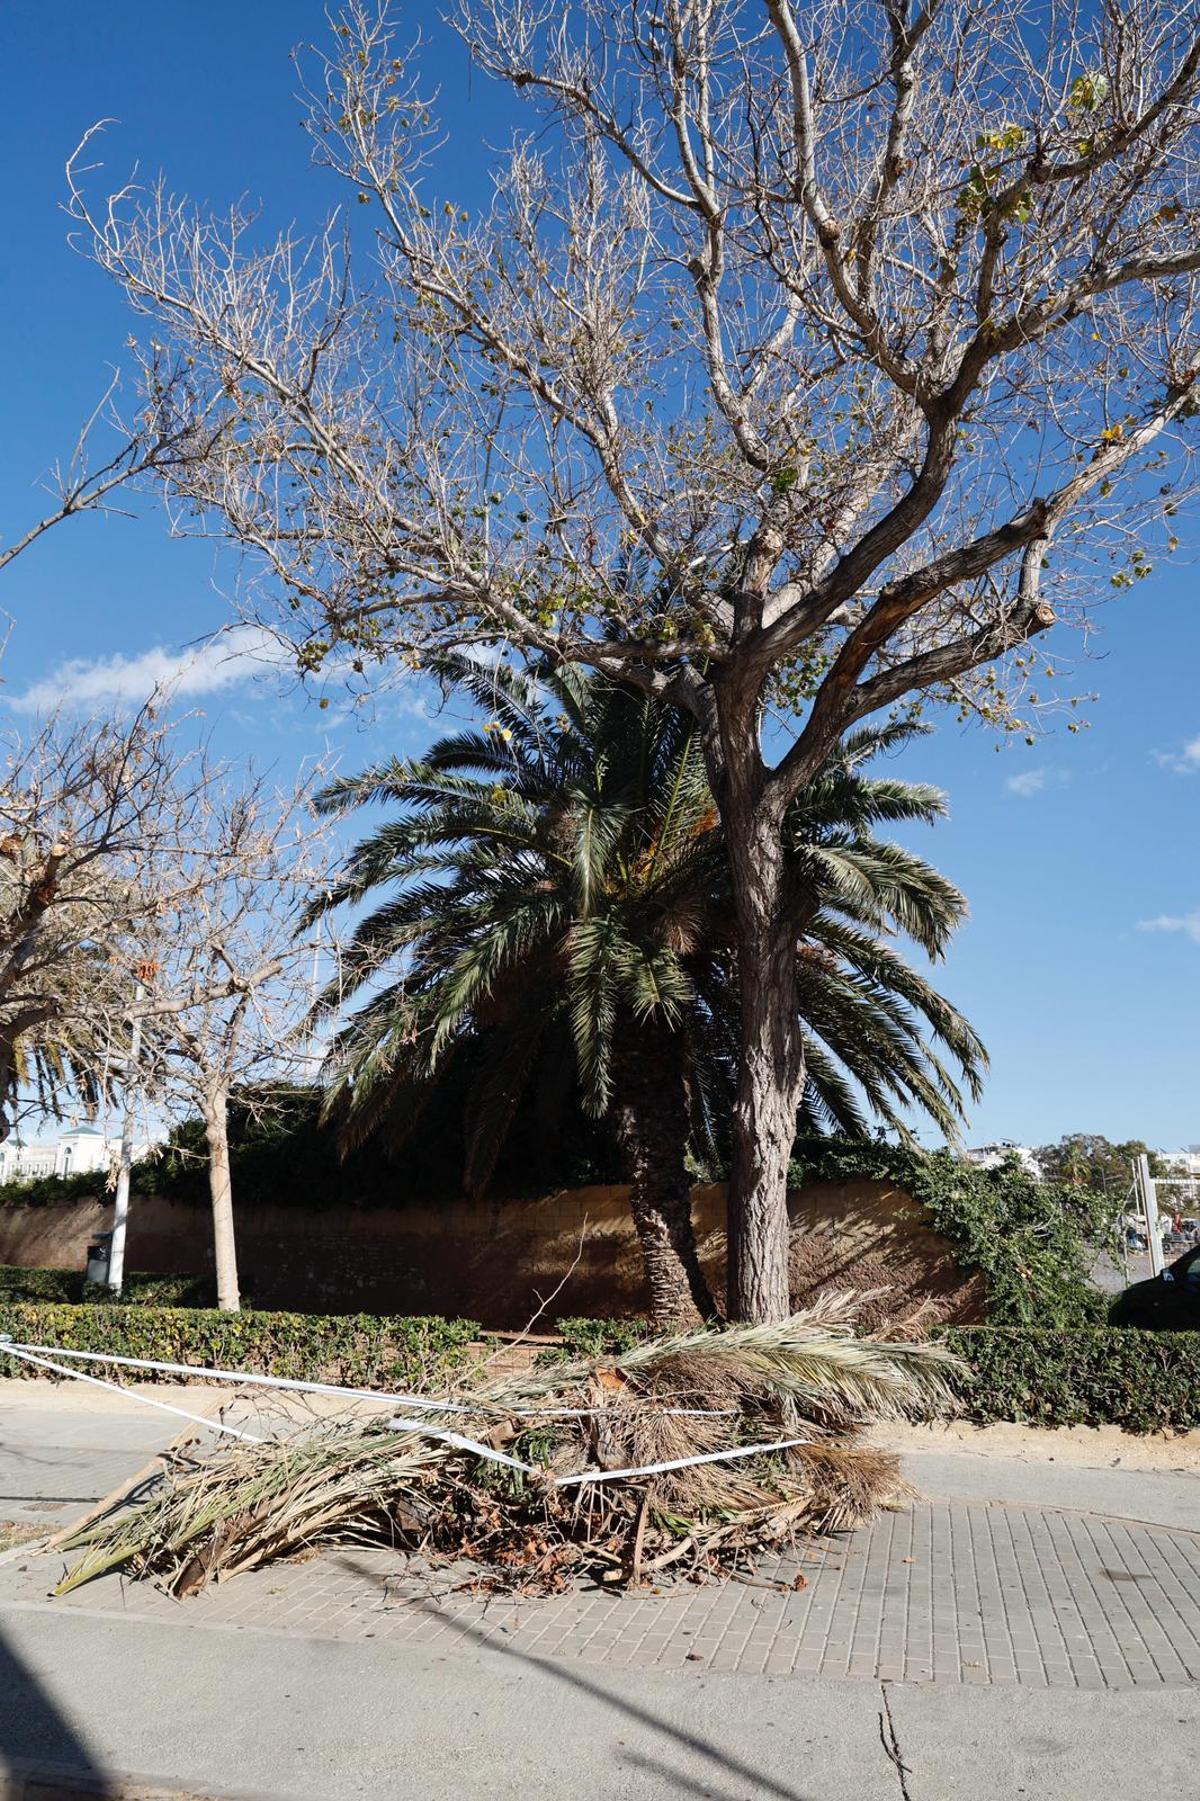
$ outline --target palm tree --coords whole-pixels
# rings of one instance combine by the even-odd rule
[[[476,1194],[486,1188],[502,1139],[540,1057],[571,1057],[586,1111],[610,1121],[620,1147],[657,1319],[672,1322],[715,1312],[694,1245],[688,1143],[713,1142],[728,1111],[737,1043],[737,945],[723,844],[694,727],[686,715],[571,666],[529,674],[457,658],[449,671],[490,720],[439,740],[420,761],[395,760],[333,783],[317,799],[325,813],[381,802],[402,810],[356,846],[326,907],[388,894],[357,926],[326,1006],[368,994],[331,1047],[329,1105],[350,1145],[383,1126],[400,1139],[411,1130],[434,1083],[463,1058],[480,1063],[468,1095],[465,1185]],[[949,1134],[961,1114],[961,1093],[934,1046],[949,1052],[973,1094],[986,1053],[966,1022],[884,939],[901,932],[937,958],[966,909],[961,893],[915,854],[873,836],[880,822],[935,819],[945,807],[937,790],[860,773],[868,758],[904,742],[917,728],[896,723],[852,736],[792,809],[790,824],[800,1000],[810,1053],[800,1127],[866,1135],[872,1118],[906,1132],[905,1111],[916,1107]]]

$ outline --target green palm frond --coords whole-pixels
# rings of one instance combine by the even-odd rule
[[[631,945],[619,919],[612,912],[601,917],[580,919],[571,929],[567,942],[570,989],[569,1011],[584,1104],[587,1112],[599,1117],[607,1110],[611,1093],[611,1069],[613,1034],[616,1022],[622,964],[627,962]]]
[[[669,1036],[687,1087],[698,1143],[713,1144],[723,1131],[738,1060],[737,928],[724,845],[694,721],[635,689],[610,683],[577,667],[522,667],[448,656],[438,671],[468,694],[487,722],[442,736],[421,759],[393,759],[329,785],[318,803],[329,812],[381,802],[397,810],[349,854],[338,882],[318,908],[369,903],[347,944],[341,972],[318,1002],[326,1014],[348,1002],[358,1005],[331,1050],[330,1077],[342,1116],[384,1122],[392,1105],[408,1116],[417,1090],[468,1045],[480,1064],[467,1098],[468,1161],[473,1186],[485,1184],[491,1155],[552,1034],[568,1027],[578,1091],[587,1112],[603,1116],[611,1101],[614,1052],[644,1028]],[[809,1055],[802,1116],[806,1126],[863,1135],[878,1121],[903,1133],[914,1110],[952,1134],[963,1110],[958,1081],[976,1095],[987,1055],[968,1022],[902,956],[901,938],[938,958],[967,911],[962,893],[923,858],[877,834],[880,824],[941,818],[946,800],[936,788],[866,771],[872,759],[899,751],[925,729],[901,720],[853,732],[789,809],[787,832],[798,924],[797,1000]]]
[[[958,1365],[951,1352],[931,1343],[895,1346],[856,1337],[845,1320],[852,1295],[827,1300],[783,1322],[733,1327],[716,1334],[704,1330],[635,1346],[614,1360],[621,1371],[640,1374],[655,1369],[687,1371],[696,1383],[726,1389],[732,1404],[750,1405],[756,1396],[797,1403],[809,1418],[823,1413],[843,1419],[919,1416],[948,1401],[948,1378]]]

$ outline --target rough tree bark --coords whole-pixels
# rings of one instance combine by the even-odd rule
[[[646,1269],[655,1324],[676,1327],[714,1318],[717,1310],[698,1258],[691,1207],[691,1180],[685,1161],[689,1116],[686,1088],[678,1057],[667,1031],[630,1019],[620,1025],[614,1068],[613,1120],[630,1189],[630,1205]]]
[[[728,1312],[731,1319],[766,1323],[789,1315],[787,1174],[804,1080],[804,1052],[795,988],[796,932],[787,888],[786,859],[781,839],[782,805],[766,791],[757,740],[740,743],[726,730],[720,759],[710,758],[710,770],[722,789],[722,809],[738,925],[738,971],[741,1011],[740,1061],[731,1124],[732,1145],[728,1237]]]
[[[0,1035],[0,1143],[5,1142],[11,1133],[13,1123],[10,1113],[9,1099],[13,1090],[13,1076],[16,1060],[15,1037],[6,1032]]]
[[[741,1204],[730,1208],[728,1247],[729,1317],[747,1321],[775,1321],[789,1316],[787,1178],[804,1078],[804,1054],[794,995],[795,938],[785,917],[755,912],[750,918],[740,909],[742,930],[739,965],[742,1004],[740,1065],[732,1116],[731,1192]]]
[[[240,1311],[240,1298],[228,1136],[227,1095],[216,1093],[207,1098],[203,1110],[209,1154],[209,1182],[212,1209],[218,1308],[225,1311]]]

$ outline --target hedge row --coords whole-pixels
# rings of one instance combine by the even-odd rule
[[[203,1309],[0,1302],[0,1332],[22,1343],[115,1353],[166,1362],[195,1364],[356,1386],[405,1386],[444,1379],[466,1360],[468,1345],[480,1334],[477,1322],[429,1317],[329,1316],[246,1310],[236,1314]],[[39,1376],[42,1372],[5,1356],[3,1374]]]
[[[103,1302],[114,1305],[110,1291],[103,1286],[87,1283],[84,1271],[0,1265],[0,1303],[21,1301],[70,1303]],[[216,1298],[215,1280],[212,1276],[161,1275],[134,1272],[126,1274],[119,1304],[177,1307],[214,1306]]]
[[[938,1335],[967,1362],[970,1374],[961,1383],[960,1395],[966,1415],[981,1423],[1009,1421],[1039,1426],[1114,1425],[1131,1432],[1178,1431],[1200,1427],[1200,1332],[1158,1333],[1129,1328],[1093,1327],[1068,1330],[983,1327],[947,1328]]]
[[[1045,1427],[1112,1424],[1130,1432],[1179,1431],[1200,1427],[1200,1332],[1160,1333],[1102,1326],[1067,1329],[980,1326],[942,1329],[936,1335],[960,1355],[968,1369],[956,1386],[964,1415],[980,1423],[1013,1422]],[[568,1355],[595,1356],[623,1349],[648,1331],[642,1322],[613,1319],[562,1319],[557,1323]]]
[[[425,1317],[325,1316],[248,1310],[235,1314],[205,1308],[14,1302],[0,1298],[0,1331],[22,1342],[363,1386],[406,1386],[445,1380],[463,1364],[480,1327],[473,1321]],[[958,1388],[964,1414],[981,1423],[1008,1421],[1044,1426],[1112,1424],[1132,1432],[1200,1428],[1200,1332],[1162,1333],[1104,1327],[1069,1330],[985,1327],[947,1328],[938,1334],[968,1366]],[[595,1355],[637,1335],[630,1322],[560,1321],[569,1354]],[[1,1374],[26,1375],[41,1373],[5,1357]]]

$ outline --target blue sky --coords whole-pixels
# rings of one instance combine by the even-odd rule
[[[921,845],[970,896],[973,913],[939,978],[947,993],[972,1017],[991,1049],[993,1071],[970,1136],[1041,1142],[1075,1129],[1142,1137],[1168,1147],[1200,1140],[1200,628],[1192,519],[1176,563],[1102,608],[1088,660],[1066,632],[1048,647],[1057,666],[1074,659],[1073,688],[1098,693],[1088,732],[1055,731],[1030,749],[945,723],[905,758],[904,771],[947,788],[953,816]],[[38,477],[64,452],[120,357],[128,325],[118,298],[66,242],[62,171],[65,157],[95,118],[114,118],[101,152],[115,179],[165,169],[174,188],[219,206],[244,196],[261,201],[270,222],[313,221],[332,194],[307,167],[289,51],[300,38],[322,39],[324,10],[308,0],[158,4],[134,0],[103,8],[7,0],[0,27],[5,93],[0,115],[0,154],[9,173],[4,259],[0,267],[0,536],[9,540],[39,508]],[[115,688],[129,691],[228,620],[237,566],[214,546],[172,542],[150,503],[137,502],[139,517],[75,520],[50,535],[2,578],[0,607],[12,617],[0,711],[19,713],[41,695],[103,701]],[[417,693],[392,693],[363,715],[251,678],[252,656],[229,659],[227,646],[192,663],[189,695],[222,752],[291,770],[320,753],[353,765],[384,747],[416,751],[430,733]],[[486,146],[504,138],[507,111],[424,6],[408,15],[425,29],[460,172],[486,170]]]

